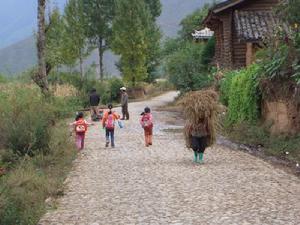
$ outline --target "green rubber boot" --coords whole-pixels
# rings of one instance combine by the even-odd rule
[[[194,153],[194,162],[197,162],[198,154],[195,150]]]
[[[203,158],[204,154],[203,153],[199,153],[199,163],[203,163]]]

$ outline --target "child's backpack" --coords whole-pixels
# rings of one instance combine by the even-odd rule
[[[150,128],[154,125],[153,124],[150,118],[151,115],[149,114],[144,114],[142,118],[142,127],[145,128]]]
[[[75,128],[75,132],[79,134],[84,134],[87,130],[87,126],[84,120],[78,120],[76,123]]]
[[[106,128],[109,129],[114,129],[115,125],[114,116],[111,112],[111,114],[109,114],[106,122]]]

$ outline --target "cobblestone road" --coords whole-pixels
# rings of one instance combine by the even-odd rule
[[[139,115],[146,104],[152,107],[165,104],[173,99],[176,93],[172,92],[146,102],[134,103],[130,105],[131,121],[126,123],[126,129],[116,130],[116,149],[104,148],[104,134],[99,125],[90,128],[87,137],[85,155],[81,156],[75,161],[73,170],[66,181],[66,187],[65,194],[59,201],[58,209],[47,213],[38,224],[45,225],[70,225],[149,224],[177,224],[187,225],[191,224],[208,225],[300,225],[300,183],[299,179],[259,159],[242,152],[234,151],[217,146],[208,150],[205,155],[205,164],[197,165],[192,162],[192,153],[185,150],[182,135],[178,133],[163,131],[169,126],[163,122],[170,119],[170,114],[159,112],[154,112],[156,123],[154,146],[150,148],[145,148],[143,142],[143,134],[138,122]]]

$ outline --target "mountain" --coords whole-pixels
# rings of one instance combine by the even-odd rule
[[[0,1],[0,73],[11,75],[22,72],[36,64],[36,48],[33,33],[37,23],[36,16],[37,0],[28,0],[24,1],[18,0],[11,0],[7,1]],[[180,22],[184,17],[203,5],[208,2],[212,2],[214,0],[161,0],[163,6],[162,15],[159,17],[158,22],[165,37],[175,37],[180,27]],[[104,61],[106,73],[116,75],[120,74],[115,66],[116,58],[111,52],[106,52]],[[67,0],[51,0],[50,9],[56,5],[62,9]],[[86,61],[86,66],[98,61],[98,55],[96,50]]]
[[[1,0],[0,3],[0,49],[4,48],[17,42],[22,41],[32,35],[37,25],[37,0]],[[49,10],[55,6],[58,6],[61,10],[64,6],[67,0],[50,0],[46,10]]]

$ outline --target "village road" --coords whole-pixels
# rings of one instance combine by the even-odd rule
[[[79,225],[160,224],[188,225],[192,224],[205,225],[300,225],[300,182],[298,178],[272,166],[260,159],[245,153],[218,146],[208,149],[205,155],[205,164],[199,165],[192,162],[192,153],[185,149],[182,134],[169,131],[176,127],[167,124],[172,118],[172,113],[160,112],[154,112],[155,128],[154,145],[149,148],[144,148],[143,133],[138,121],[139,115],[146,105],[154,108],[172,101],[176,95],[174,91],[146,102],[130,103],[131,120],[125,123],[126,128],[116,130],[116,149],[104,148],[104,133],[99,124],[91,127],[87,135],[85,155],[80,155],[74,164],[73,169],[66,181],[65,194],[59,201],[57,209],[48,212],[40,221],[39,225]]]

